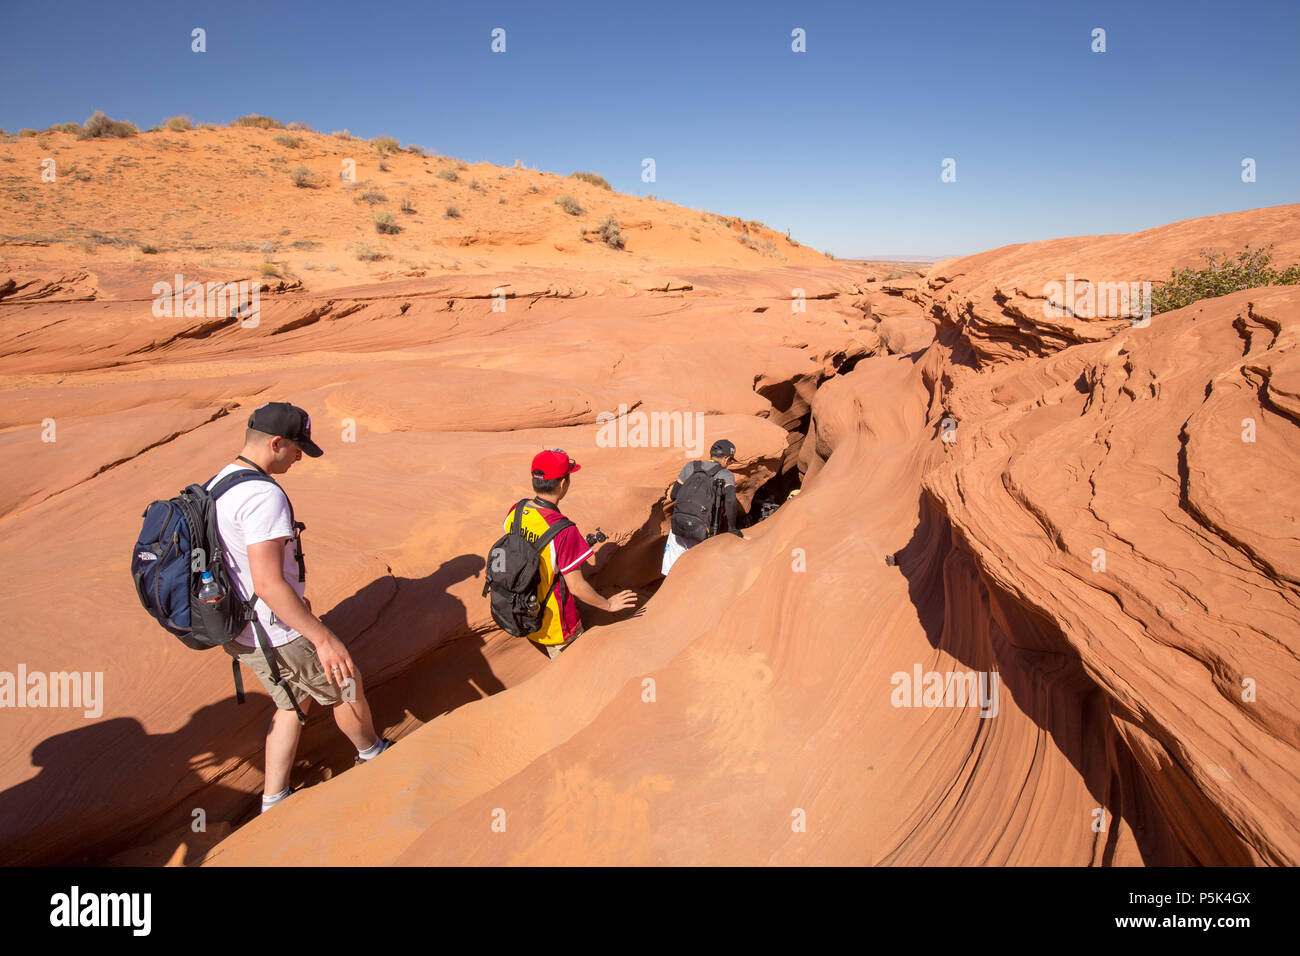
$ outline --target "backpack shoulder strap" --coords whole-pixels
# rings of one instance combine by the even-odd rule
[[[305,559],[303,553],[300,535],[306,525],[296,519],[291,499],[275,479],[265,473],[250,468],[230,473],[221,480],[208,492],[214,503],[228,490],[238,484],[248,481],[266,481],[280,489],[289,507],[295,552],[294,556],[299,568],[299,582],[305,581]]]
[[[228,490],[238,484],[251,480],[268,482],[279,488],[278,482],[269,476],[250,469],[231,472],[209,489],[209,495],[214,501],[218,499]],[[210,481],[204,485],[206,489]],[[292,514],[292,506],[290,502],[290,509]]]
[[[540,554],[558,534],[570,527],[574,526],[574,522],[564,516],[560,520],[549,526],[549,528],[535,544],[536,549]]]

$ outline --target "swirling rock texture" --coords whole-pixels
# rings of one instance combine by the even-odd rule
[[[221,315],[157,314],[154,283],[248,281],[249,271],[162,248],[155,263],[104,241],[89,258],[70,240],[10,240],[0,274],[0,386],[5,394],[0,432],[0,672],[103,674],[102,708],[0,706],[0,863],[194,862],[252,814],[261,784],[262,738],[271,703],[259,691],[237,706],[224,654],[189,651],[144,617],[129,583],[128,560],[144,507],[214,473],[238,451],[248,413],[263,400],[291,400],[310,410],[325,454],[281,479],[307,527],[308,595],[363,669],[379,724],[400,739],[473,701],[530,683],[547,659],[493,628],[481,590],[483,561],[509,505],[528,492],[527,464],[539,448],[564,446],[585,465],[564,508],[586,531],[605,530],[596,584],[654,594],[666,524],[661,498],[683,463],[725,435],[741,449],[740,485],[745,503],[773,477],[795,475],[817,387],[870,356],[888,354],[869,306],[870,290],[892,267],[835,263],[778,235],[780,257],[752,248],[768,229],[529,171],[482,170],[488,195],[508,182],[516,203],[501,213],[495,197],[470,190],[460,220],[408,225],[401,237],[440,262],[467,234],[497,236],[512,217],[579,251],[535,266],[536,243],[493,241],[485,259],[447,268],[365,271],[328,225],[354,205],[340,185],[286,194],[321,222],[311,255],[352,265],[261,280],[257,322]],[[325,714],[306,727],[295,779],[316,786],[351,766],[352,756]],[[581,241],[578,222],[554,205],[557,190],[572,190],[595,216],[606,201],[630,226],[623,251]],[[428,207],[448,185],[432,174],[442,161],[392,156],[393,173],[432,191],[414,203]],[[115,165],[95,149],[147,164],[140,142],[67,144],[87,165]],[[60,236],[105,220],[92,202],[63,197]],[[243,241],[206,220],[191,223],[217,247],[242,248]],[[194,197],[144,191],[132,199],[184,210]],[[238,172],[222,168],[188,180],[207,190]],[[237,131],[202,131],[194,141],[222,147]],[[881,315],[920,317],[917,305],[899,299]],[[330,137],[317,137],[323,164],[337,163]],[[120,212],[122,200],[108,192],[99,207]],[[613,616],[589,612],[588,623],[610,623]]]
[[[1180,223],[1138,234],[1029,244],[938,264],[925,275],[890,279],[862,264],[791,264],[755,269],[678,260],[625,276],[594,260],[577,267],[380,278],[354,286],[267,290],[258,327],[148,319],[126,264],[77,282],[93,296],[0,305],[5,418],[0,561],[4,659],[37,670],[104,671],[105,711],[94,721],[68,710],[0,709],[0,844],[5,862],[292,864],[565,863],[1294,864],[1300,856],[1295,812],[1300,621],[1295,485],[1300,404],[1300,291],[1251,289],[1138,322],[1044,313],[1044,286],[1069,274],[1097,281],[1161,280],[1200,252],[1270,241],[1285,264],[1300,258],[1295,206]],[[218,469],[236,449],[247,410],[273,397],[310,408],[326,457],[301,464],[283,480],[308,528],[309,596],[361,664],[378,721],[399,746],[359,769],[323,714],[306,728],[295,779],[310,784],[272,812],[254,818],[267,699],[235,707],[226,662],[186,650],[144,619],[127,582],[127,552],[144,505]],[[589,631],[554,663],[493,629],[480,593],[483,560],[534,450],[558,444],[584,463],[565,508],[585,530],[603,527],[596,586],[637,589],[645,608],[634,615],[585,614]],[[702,447],[724,434],[738,445],[741,502],[801,479],[803,492],[740,539],[725,535],[690,551],[660,584],[664,489],[692,448],[609,446],[598,415],[703,412]],[[78,272],[33,261],[12,266],[31,289],[65,287]],[[57,442],[35,440],[46,418],[58,425]]]

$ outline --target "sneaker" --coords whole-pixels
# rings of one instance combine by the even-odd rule
[[[381,742],[383,746],[379,753],[381,754],[394,745],[394,741],[387,738],[381,738]],[[358,766],[368,761],[369,760],[364,760],[358,755],[355,759],[354,766]],[[370,761],[374,759],[380,754],[377,754],[373,757],[369,758]]]

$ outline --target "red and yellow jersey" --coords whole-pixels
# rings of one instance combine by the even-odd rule
[[[561,578],[556,584],[547,602],[540,629],[527,637],[534,642],[545,645],[556,645],[565,643],[581,630],[582,624],[576,601]],[[558,533],[540,555],[540,580],[538,592],[538,600],[548,591],[557,567],[561,575],[575,570],[594,553],[577,527],[573,525]],[[543,536],[551,525],[564,518],[560,512],[529,500],[522,512],[522,532],[527,539],[535,542]],[[511,531],[513,524],[513,505],[503,521],[503,531]]]

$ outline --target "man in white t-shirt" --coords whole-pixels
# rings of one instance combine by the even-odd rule
[[[263,812],[290,794],[290,774],[310,698],[332,708],[337,725],[358,749],[358,762],[370,760],[392,743],[376,734],[371,712],[351,657],[340,639],[312,613],[305,595],[305,567],[289,501],[277,484],[266,479],[242,480],[225,490],[216,502],[216,516],[228,570],[243,601],[256,595],[255,611],[275,662],[274,670],[251,622],[236,640],[225,646],[228,653],[255,672],[278,707],[267,735]],[[310,419],[305,411],[285,402],[259,405],[250,418],[243,449],[236,462],[227,465],[208,485],[209,490],[229,474],[253,470],[267,476],[284,474],[305,454],[319,458],[324,452],[310,439]]]

